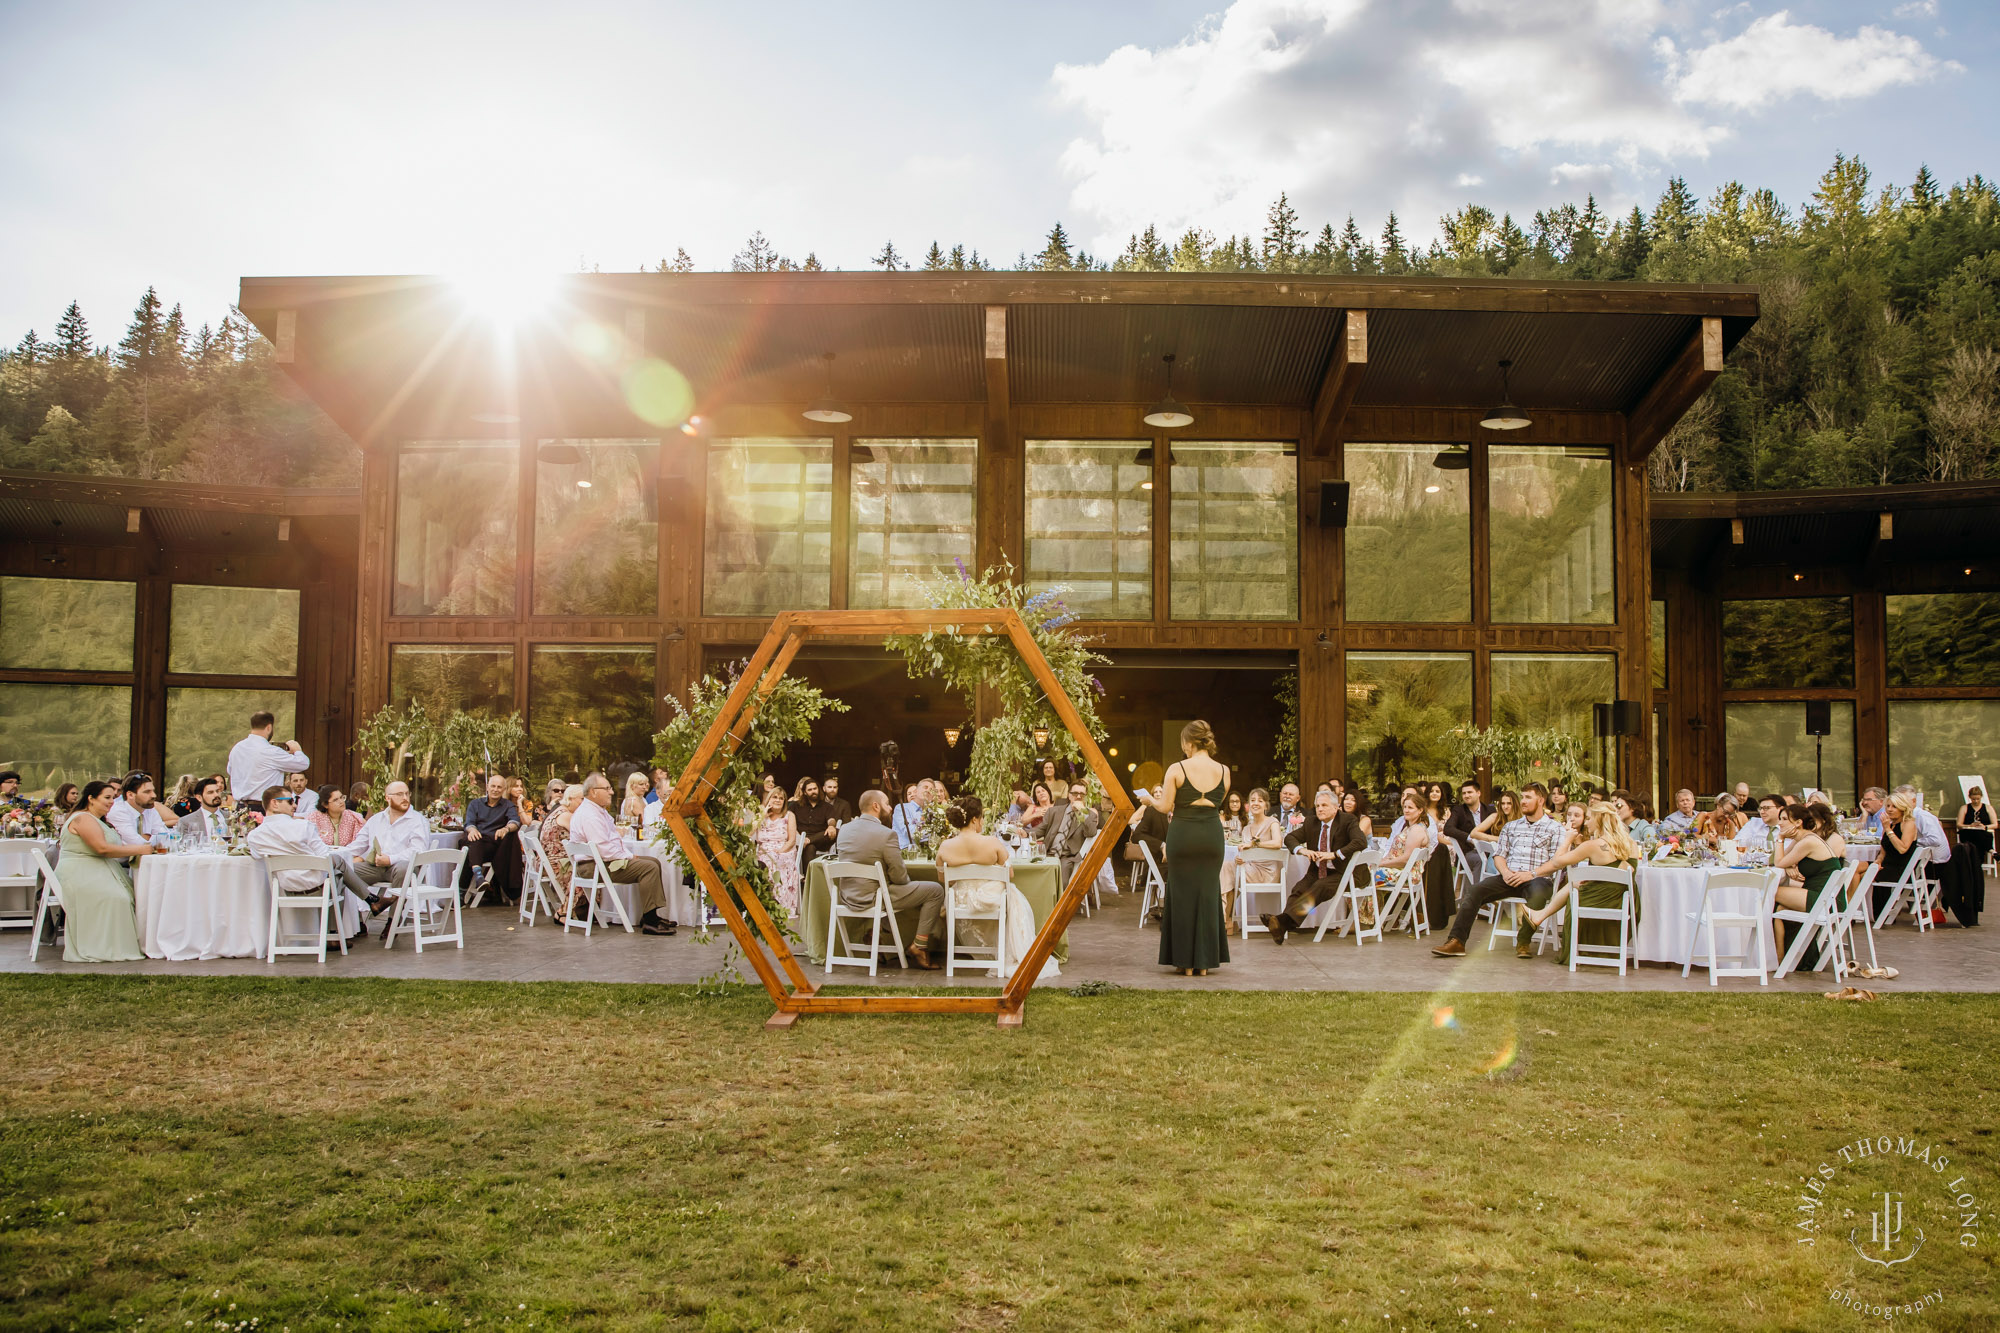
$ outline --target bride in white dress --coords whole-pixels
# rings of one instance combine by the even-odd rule
[[[964,794],[946,808],[946,819],[955,832],[941,843],[935,860],[941,873],[947,867],[986,866],[1010,867],[1009,849],[1002,841],[983,833],[983,804],[976,795]],[[1036,933],[1032,908],[1023,894],[1011,884],[993,880],[970,880],[953,885],[947,890],[954,895],[956,910],[963,912],[994,912],[1004,894],[1009,902],[1006,914],[1006,953],[1011,966],[1027,954]],[[1044,961],[1036,980],[1046,980],[1061,975],[1053,955]],[[972,933],[990,928],[990,922],[969,922],[960,927],[969,944],[981,942],[971,939]]]

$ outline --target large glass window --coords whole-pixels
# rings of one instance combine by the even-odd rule
[[[131,671],[133,666],[136,583],[112,581],[0,577],[0,668],[28,670]]]
[[[1893,595],[1886,598],[1887,650],[1887,682],[1889,686],[2000,686],[2000,592],[1978,592],[1918,595]]]
[[[704,547],[704,609],[710,615],[763,615],[791,609],[826,609],[831,599],[832,443],[830,439],[740,438],[714,441],[709,452]]]
[[[1472,614],[1470,515],[1470,473],[1462,445],[1349,443],[1344,446],[1345,474],[1350,483],[1349,520],[1345,538],[1345,609],[1349,622],[1409,622],[1470,621]],[[1456,466],[1437,467],[1440,460]]]
[[[1650,604],[1650,665],[1651,685],[1656,689],[1667,688],[1669,681],[1668,624],[1667,603],[1662,600],[1653,600]]]
[[[975,528],[979,446],[977,440],[862,439],[853,441],[850,463],[851,517],[848,545],[848,606],[855,608],[919,607],[925,604],[914,581],[961,561],[968,570],[976,565]]]
[[[1025,549],[1027,583],[1036,588],[1065,583],[1070,589],[1064,600],[1072,613],[1087,618],[1150,620],[1153,616],[1152,556],[1153,454],[1147,441],[1030,440],[1025,443]]]
[[[515,655],[512,646],[423,645],[397,644],[390,647],[390,702],[398,704],[415,699],[433,716],[457,710],[489,717],[504,717],[518,710],[515,698]]]
[[[166,696],[165,787],[182,774],[204,775],[224,772],[228,751],[248,734],[250,715],[263,710],[274,714],[274,740],[279,743],[296,738],[296,695],[290,691],[208,688],[169,688]],[[335,766],[335,755],[310,755],[316,773]]]
[[[1841,807],[1854,808],[1858,798],[1855,782],[1854,705],[1850,700],[1831,702],[1831,731],[1821,747],[1805,730],[1805,703],[1797,701],[1760,703],[1729,703],[1725,705],[1725,769],[1728,786],[1747,781],[1756,796],[1773,792],[1797,794],[1810,785],[1828,791]]]
[[[1448,733],[1472,725],[1472,658],[1470,654],[1354,652],[1346,656],[1347,774],[1371,793],[1379,794],[1413,781],[1434,779],[1454,788],[1459,777],[1448,772]]]
[[[533,606],[536,615],[654,615],[658,608],[658,444],[653,440],[543,440],[537,448]]]
[[[126,686],[32,684],[11,683],[0,688],[0,768],[20,772],[23,792],[36,797],[48,795],[61,783],[120,778],[126,771],[130,748],[131,688]]]
[[[1893,784],[1909,783],[1923,792],[1928,807],[1942,818],[1953,819],[1966,799],[1960,777],[1975,778],[1986,784],[2000,778],[2000,700],[1955,700],[1891,701],[1888,706],[1890,776]],[[1993,789],[1988,785],[1984,792],[1989,803],[1993,800]]]
[[[1491,660],[1491,714],[1494,725],[1530,729],[1553,729],[1567,733],[1583,742],[1586,755],[1596,755],[1595,704],[1616,699],[1616,658],[1608,654],[1495,653]]]
[[[531,648],[529,674],[529,766],[537,782],[556,775],[573,779],[621,760],[649,765],[653,754],[655,675],[654,649],[649,646],[605,646],[536,645]]]
[[[1723,684],[1728,689],[1783,689],[1817,687],[1851,687],[1854,683],[1854,635],[1851,599],[1843,597],[1724,601],[1722,608]]]
[[[169,672],[250,676],[291,676],[297,674],[300,609],[299,590],[178,584],[172,590],[168,667]]]
[[[1488,445],[1492,620],[1504,623],[1612,623],[1615,617],[1615,571],[1612,512],[1612,465],[1607,447]]]
[[[512,616],[515,606],[519,448],[517,441],[462,440],[409,442],[398,457],[392,615]]]
[[[1175,443],[1171,448],[1170,606],[1172,618],[1190,620],[1295,620],[1297,616],[1297,458],[1291,444],[1201,442]]]

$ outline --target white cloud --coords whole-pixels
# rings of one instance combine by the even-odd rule
[[[1807,95],[1830,101],[1866,97],[1896,86],[1925,82],[1946,70],[1957,71],[1963,67],[1931,56],[1917,39],[1872,26],[1862,26],[1852,38],[1842,38],[1821,27],[1792,22],[1786,10],[1755,20],[1737,36],[1688,52],[1673,83],[1676,100],[1751,110],[1794,96]]]
[[[1362,201],[1387,201],[1419,231],[1478,183],[1483,200],[1526,209],[1547,201],[1549,187],[1652,190],[1666,170],[1703,157],[1734,133],[1745,112],[1789,97],[1855,98],[1956,67],[1931,57],[1917,40],[1870,26],[1847,38],[1791,21],[1783,11],[1750,21],[1733,36],[1684,32],[1660,0],[1236,0],[1177,44],[1153,48],[1125,45],[1094,64],[1058,65],[1052,78],[1057,98],[1086,122],[1061,157],[1094,250],[1117,249],[1128,234],[1153,221],[1174,232],[1193,225],[1221,234],[1257,230],[1266,205],[1283,190],[1307,219],[1340,218]],[[1720,15],[1733,27],[1749,16]]]
[[[1892,12],[1895,17],[1905,19],[1935,17],[1940,9],[1936,0],[1911,0],[1911,2],[1898,5]]]

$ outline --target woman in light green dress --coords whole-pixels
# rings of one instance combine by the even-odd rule
[[[93,781],[84,787],[82,806],[63,828],[57,872],[65,914],[65,961],[96,962],[140,960],[144,957],[138,940],[133,889],[122,860],[152,853],[151,846],[132,846],[117,842],[104,821],[118,792],[116,784]]]

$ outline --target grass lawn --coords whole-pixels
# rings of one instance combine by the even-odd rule
[[[1993,1054],[2000,996],[1896,996],[1868,1006],[1786,995],[1037,994],[1020,1032],[968,1018],[807,1019],[789,1033],[764,1033],[765,998],[629,986],[104,977],[0,978],[0,1328],[510,1329],[1847,1328],[1883,1325],[1829,1300],[1835,1288],[1898,1301],[1941,1290],[1943,1302],[1903,1323],[1964,1330],[2000,1327],[1991,1205],[2000,1195]],[[1839,1145],[1882,1132],[1933,1143],[1981,1200],[1975,1247],[1963,1248],[1920,1164],[1840,1161]],[[1929,1232],[1916,1259],[1892,1270],[1861,1263],[1847,1240],[1851,1225],[1867,1240],[1871,1166],[1908,1185],[1909,1225]],[[1824,1160],[1838,1166],[1852,1216],[1828,1216],[1813,1248],[1794,1241],[1800,1179]]]

